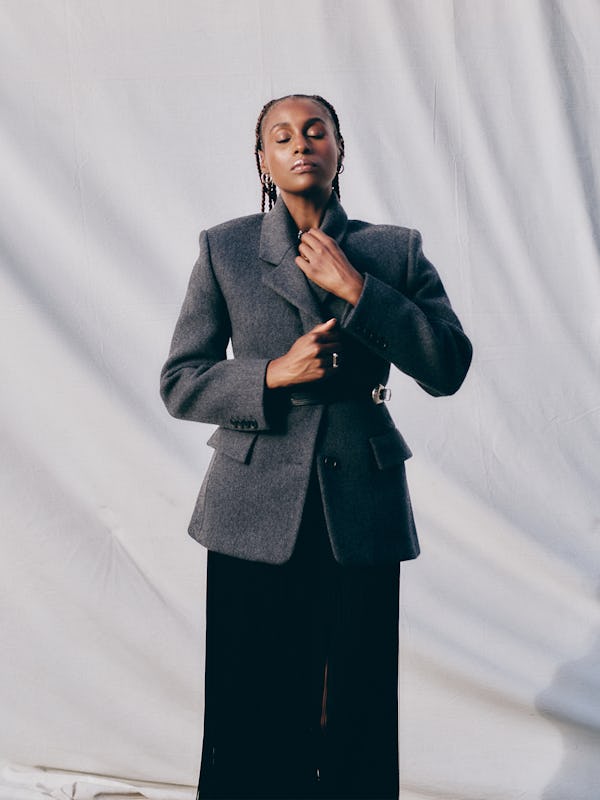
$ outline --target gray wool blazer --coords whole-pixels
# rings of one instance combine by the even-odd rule
[[[391,363],[417,381],[430,395],[448,395],[457,391],[467,372],[473,350],[449,302],[437,272],[422,252],[420,233],[406,228],[349,220],[334,194],[324,216],[322,229],[339,243],[350,261],[365,277],[363,293],[354,308],[311,283],[293,261],[297,253],[297,229],[281,198],[271,212],[232,220],[201,233],[200,248],[161,377],[161,395],[172,416],[218,425],[207,443],[215,449],[190,522],[189,534],[209,549],[246,559],[278,564],[290,559],[297,538],[311,472],[316,468],[333,554],[342,564],[382,564],[415,558],[419,551],[403,463],[412,453],[394,424],[384,402],[375,404],[371,390],[387,380]],[[333,316],[338,317],[343,339],[341,365],[332,379],[293,388],[326,395],[295,406],[288,390],[269,390],[264,383],[268,362],[286,352],[301,335]],[[231,341],[233,358],[225,353]]]

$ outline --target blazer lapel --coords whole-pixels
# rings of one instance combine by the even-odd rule
[[[259,255],[265,263],[263,267],[263,283],[299,309],[304,328],[308,330],[324,320],[324,316],[320,301],[325,300],[329,293],[309,281],[295,263],[295,259],[298,254],[298,243],[297,228],[282,199],[280,197],[274,207],[263,219]],[[340,242],[346,230],[347,217],[336,196],[333,194],[321,226],[323,231]]]

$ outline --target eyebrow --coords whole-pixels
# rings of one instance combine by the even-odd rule
[[[320,117],[313,117],[306,120],[305,125],[310,126],[316,122],[320,122],[326,124],[325,120]],[[292,123],[285,121],[283,122],[278,122],[271,126],[269,132],[273,131],[275,128],[282,127],[290,126]]]

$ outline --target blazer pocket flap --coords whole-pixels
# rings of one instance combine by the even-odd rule
[[[225,454],[235,460],[245,463],[249,462],[253,445],[258,435],[257,432],[240,431],[224,428],[218,428],[207,441],[208,445]]]
[[[412,456],[412,452],[403,437],[398,430],[394,428],[382,434],[370,437],[369,441],[377,464],[380,469],[384,469],[402,464],[406,460]]]

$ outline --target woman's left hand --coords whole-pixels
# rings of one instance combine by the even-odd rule
[[[335,295],[345,300],[352,305],[356,305],[362,291],[364,280],[362,276],[350,263],[336,241],[319,229],[312,228],[301,235],[299,249],[300,254],[295,260],[297,265],[311,281]]]

